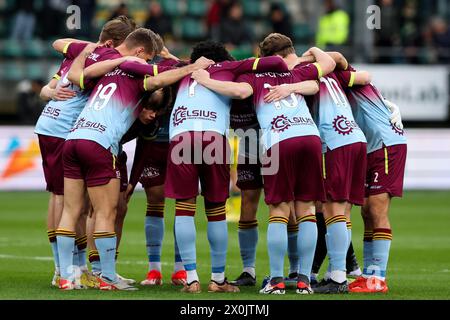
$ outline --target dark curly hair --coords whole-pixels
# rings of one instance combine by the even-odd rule
[[[199,58],[203,56],[216,62],[229,61],[233,61],[235,60],[230,54],[222,43],[217,42],[210,40],[206,40],[208,41],[203,41],[196,44],[193,48],[190,58],[191,62],[195,62]]]

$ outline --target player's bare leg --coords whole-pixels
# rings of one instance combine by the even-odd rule
[[[60,268],[61,276],[59,288],[66,290],[74,289],[73,258],[73,251],[75,243],[76,229],[76,225],[83,211],[85,192],[85,182],[81,179],[76,179],[64,178],[64,189],[66,194],[64,197],[64,207],[61,220],[56,231],[58,247],[58,251],[60,262]]]
[[[91,200],[92,206],[96,216],[94,238],[95,244],[99,252],[102,272],[101,277],[100,289],[109,290],[116,288],[123,290],[131,290],[135,289],[125,282],[120,280],[117,276],[116,271],[116,262],[115,258],[117,245],[117,237],[115,231],[115,223],[120,191],[120,179],[111,179],[107,184],[88,188],[88,193]]]
[[[240,218],[238,226],[238,231],[240,251],[243,264],[243,271],[241,274],[232,284],[239,286],[254,286],[256,283],[255,262],[256,258],[256,248],[258,240],[258,232],[257,211],[261,193],[261,189],[257,189],[241,190],[241,207]]]

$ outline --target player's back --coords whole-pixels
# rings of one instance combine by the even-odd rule
[[[106,74],[98,81],[91,94],[87,103],[67,139],[85,139],[94,141],[100,144],[107,149],[111,147],[111,151],[115,154],[118,154],[119,142],[137,117],[142,107],[141,104],[142,94],[145,90],[143,78],[134,76],[124,72],[121,68],[117,68]]]
[[[35,132],[39,134],[53,136],[65,139],[69,133],[79,115],[83,109],[87,102],[95,81],[87,81],[83,83],[82,88],[68,80],[68,74],[74,60],[87,44],[85,43],[76,43],[70,45],[66,57],[63,61],[58,72],[59,79],[56,87],[65,87],[75,92],[75,96],[67,100],[61,101],[56,101],[52,100],[48,102],[36,124]],[[86,67],[99,61],[100,57],[104,60],[117,57],[118,53],[117,50],[104,47],[99,47],[86,58],[85,65]]]
[[[310,113],[303,96],[299,94],[292,94],[288,97],[277,102],[267,103],[264,100],[264,96],[270,91],[267,87],[299,82],[307,79],[303,78],[294,70],[291,72],[268,72],[242,75],[238,78],[237,82],[247,82],[253,87],[253,102],[256,108],[257,118],[263,132],[262,139],[266,148],[270,148],[273,144],[292,137],[314,135],[319,137],[319,133]]]
[[[229,127],[230,119],[230,98],[226,97],[208,89],[194,80],[188,75],[181,80],[179,85],[173,110],[171,114],[170,127],[170,139],[179,134],[188,131],[211,131],[224,134]],[[233,70],[233,63],[226,61],[210,66],[207,70],[210,74],[211,78],[224,81],[232,81],[235,77]]]
[[[366,142],[366,138],[354,118],[350,104],[346,96],[344,89],[349,83],[345,81],[334,72],[320,78],[319,92],[311,99],[310,105],[314,119],[319,128],[323,146],[324,153],[327,147],[332,150],[339,147],[359,142]]]
[[[372,84],[370,84],[361,86],[357,85],[347,89],[346,93],[352,107],[355,118],[356,121],[363,131],[365,133],[368,143],[367,149],[368,153],[380,149],[384,145],[388,146],[406,143],[406,138],[404,135],[404,131],[394,126],[390,122],[390,116],[391,114],[388,108],[385,104],[382,96],[378,89]]]

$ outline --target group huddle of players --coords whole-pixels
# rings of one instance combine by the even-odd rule
[[[164,198],[175,199],[175,260],[171,283],[182,286],[181,292],[201,293],[196,263],[196,232],[194,218],[200,183],[207,220],[207,234],[211,256],[211,278],[207,292],[239,292],[239,286],[256,286],[255,260],[258,237],[257,209],[262,189],[269,212],[267,247],[271,275],[265,279],[259,292],[265,294],[284,294],[287,285],[293,285],[298,294],[364,292],[387,292],[386,271],[392,234],[388,214],[391,198],[402,195],[406,150],[406,142],[398,107],[385,99],[371,83],[368,72],[354,70],[341,53],[324,51],[313,47],[298,57],[290,38],[276,33],[269,34],[260,44],[260,57],[236,61],[220,43],[206,40],[194,46],[189,61],[182,61],[168,52],[160,36],[148,29],[140,28],[131,19],[121,16],[106,22],[96,44],[69,38],[56,40],[52,47],[65,55],[56,76],[41,90],[41,97],[48,101],[36,125],[47,188],[50,193],[48,216],[48,234],[54,255],[55,271],[52,284],[63,290],[81,289],[90,287],[102,290],[137,290],[134,280],[119,276],[115,268],[127,205],[138,182],[144,187],[147,198],[145,230],[149,270],[141,285],[162,285],[161,250],[164,233]],[[226,205],[230,187],[230,149],[228,138],[230,127],[240,139],[236,186],[240,189],[242,202],[238,232],[243,271],[235,281],[228,281],[225,272],[228,237]],[[352,205],[362,206],[364,225],[364,269],[359,269],[352,247],[350,213]],[[125,154],[121,145],[137,138],[133,166],[128,180]],[[328,269],[320,283],[316,277],[327,253],[329,257]],[[284,258],[288,252],[290,274],[284,278]],[[357,276],[351,284],[346,276]],[[87,255],[92,269],[87,268]]]

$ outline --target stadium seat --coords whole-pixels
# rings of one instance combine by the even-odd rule
[[[309,43],[311,39],[312,35],[312,32],[309,25],[305,23],[298,23],[293,26],[293,31],[294,39],[296,43]]]
[[[247,45],[242,45],[231,50],[231,54],[235,59],[240,60],[248,58],[252,56],[253,56],[253,52],[252,47],[250,44],[245,44]]]
[[[2,42],[1,51],[1,56],[9,58],[14,58],[21,57],[23,53],[21,44],[17,41],[13,40],[6,40]]]
[[[40,79],[47,80],[47,75],[45,65],[41,62],[32,62],[25,65],[25,78],[30,79],[36,80]]]
[[[308,45],[295,45],[295,49],[296,53],[300,56],[301,55],[309,49],[311,47]]]
[[[23,47],[24,52],[23,53],[26,57],[33,58],[39,58],[44,56],[45,52],[45,50],[43,44],[41,40],[33,39],[33,40],[26,42]]]
[[[170,16],[179,16],[183,14],[185,10],[184,9],[181,5],[180,1],[176,0],[163,0],[160,2],[164,13]]]
[[[187,18],[182,20],[181,25],[182,23],[182,37],[189,40],[200,40],[206,37],[206,28],[202,20],[200,20],[193,18]]]
[[[242,4],[244,16],[254,18],[260,18],[264,16],[266,14],[263,12],[263,8],[260,0],[247,0],[241,2]]]
[[[15,62],[9,62],[4,65],[2,78],[5,80],[10,81],[20,81],[24,79],[24,72],[23,65]]]
[[[204,16],[206,14],[207,8],[206,1],[200,0],[188,0],[187,7],[187,14],[191,16],[200,17]]]

